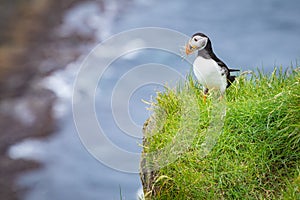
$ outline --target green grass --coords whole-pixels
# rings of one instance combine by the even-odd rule
[[[202,91],[190,75],[186,82],[174,89],[168,89],[164,92],[158,93],[155,102],[151,102],[151,108],[154,114],[145,127],[144,154],[142,164],[144,172],[142,177],[146,199],[178,199],[182,200],[191,199],[300,199],[300,71],[293,70],[288,74],[275,69],[273,73],[268,75],[259,72],[250,76],[240,76],[232,86],[227,90],[226,100],[219,100],[212,94],[204,104]],[[226,116],[222,113],[226,107]]]

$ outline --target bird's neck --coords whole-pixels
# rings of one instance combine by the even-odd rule
[[[198,51],[198,56],[199,56],[206,59],[211,59],[212,57],[210,53],[208,53],[210,52],[204,49]]]
[[[198,51],[198,56],[202,57],[206,59],[210,59],[216,56],[214,55],[216,54],[214,54],[210,40],[208,40],[208,42],[205,48],[201,50]]]

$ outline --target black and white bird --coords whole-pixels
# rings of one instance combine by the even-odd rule
[[[230,72],[241,71],[237,69],[229,69],[224,62],[223,62],[215,55],[213,51],[211,42],[209,38],[205,34],[201,33],[195,33],[188,42],[185,47],[185,51],[187,55],[188,55],[198,50],[198,55],[195,60],[193,64],[193,71],[200,84],[204,86],[204,101],[209,90],[218,90],[223,97],[225,91],[234,81],[236,76],[231,75]]]

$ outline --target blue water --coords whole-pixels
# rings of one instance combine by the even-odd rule
[[[148,3],[137,5],[131,13],[125,18],[118,23],[114,30],[115,33],[132,28],[147,26],[157,26],[174,29],[186,34],[191,35],[196,32],[200,31],[205,33],[211,38],[216,54],[223,59],[226,64],[244,69],[252,69],[258,67],[272,68],[274,66],[282,65],[286,67],[295,62],[300,56],[299,38],[300,28],[299,14],[300,3],[296,0],[281,1],[279,0],[266,1],[252,0],[246,0],[242,2],[235,0],[231,0],[224,2],[219,0],[205,1],[175,1],[167,0],[162,2],[158,1],[151,1]]]
[[[97,16],[99,21],[109,18],[110,24],[99,28],[98,33],[102,29],[105,34],[99,34],[102,40],[107,39],[114,34],[134,28],[149,27],[160,27],[172,29],[187,35],[200,31],[208,35],[211,39],[215,52],[228,66],[245,70],[251,70],[264,67],[266,71],[271,71],[274,66],[296,66],[296,62],[300,57],[300,14],[299,10],[300,4],[299,0],[274,0],[270,1],[252,0],[231,0],[225,1],[215,0],[205,1],[193,0],[189,1],[171,0],[160,1],[156,0],[137,0],[128,2],[120,15],[108,13],[104,15]],[[62,200],[66,199],[81,200],[96,200],[119,199],[120,188],[124,199],[136,199],[136,192],[141,186],[138,174],[121,172],[104,165],[89,154],[81,143],[74,125],[73,117],[71,111],[71,102],[70,97],[61,97],[61,103],[57,112],[63,110],[60,120],[60,130],[52,137],[35,146],[36,150],[35,157],[45,164],[45,168],[25,175],[20,180],[20,184],[33,188],[24,198],[30,200]],[[141,152],[141,138],[128,136],[119,128],[114,119],[110,105],[110,99],[112,91],[118,80],[131,69],[139,65],[152,62],[168,65],[182,75],[189,73],[191,66],[185,62],[179,57],[169,53],[148,49],[115,61],[105,72],[96,90],[96,114],[108,138],[117,146],[131,152]],[[139,88],[133,93],[127,106],[129,114],[137,127],[141,126],[151,113],[146,110],[147,105],[140,100],[143,99],[148,101],[155,97],[156,91],[164,89],[161,85],[151,84]],[[75,74],[80,64],[63,72],[55,77],[65,84],[71,93]],[[119,162],[120,166],[130,165],[138,168],[139,163],[113,155],[107,149],[106,154],[113,160]],[[114,1],[110,8],[112,13],[122,6],[121,1]],[[167,83],[177,82],[174,78],[164,74]],[[100,66],[101,59],[93,61],[96,68]],[[102,141],[95,141],[102,151],[106,151],[102,147]],[[82,93],[83,99],[88,98],[83,89]],[[119,43],[114,49],[121,48],[123,44]],[[173,41],[184,45],[186,41]],[[82,120],[86,120],[87,126],[90,121],[82,116]],[[93,6],[85,6],[81,9],[89,9]],[[157,34],[157,40],[163,39]],[[122,98],[117,103],[122,104]],[[141,130],[136,134],[141,136]],[[93,11],[90,15],[96,15]],[[83,13],[89,15],[88,11]]]

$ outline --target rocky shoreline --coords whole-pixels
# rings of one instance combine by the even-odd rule
[[[65,11],[74,5],[85,0],[64,0],[60,1],[42,0],[31,0],[27,1],[19,0],[1,1],[0,15],[2,19],[0,23],[1,32],[0,33],[0,128],[1,132],[0,137],[0,199],[12,200],[20,199],[27,188],[19,188],[15,185],[15,181],[18,175],[27,171],[40,167],[40,164],[32,161],[16,159],[12,159],[8,156],[7,152],[10,146],[28,138],[37,137],[46,137],[53,133],[56,128],[56,123],[52,111],[56,98],[55,94],[51,91],[40,86],[36,83],[53,72],[63,68],[69,63],[75,60],[81,54],[75,47],[81,43],[91,40],[91,38],[84,38],[75,34],[67,38],[63,38],[54,33],[56,27],[61,24]]]

